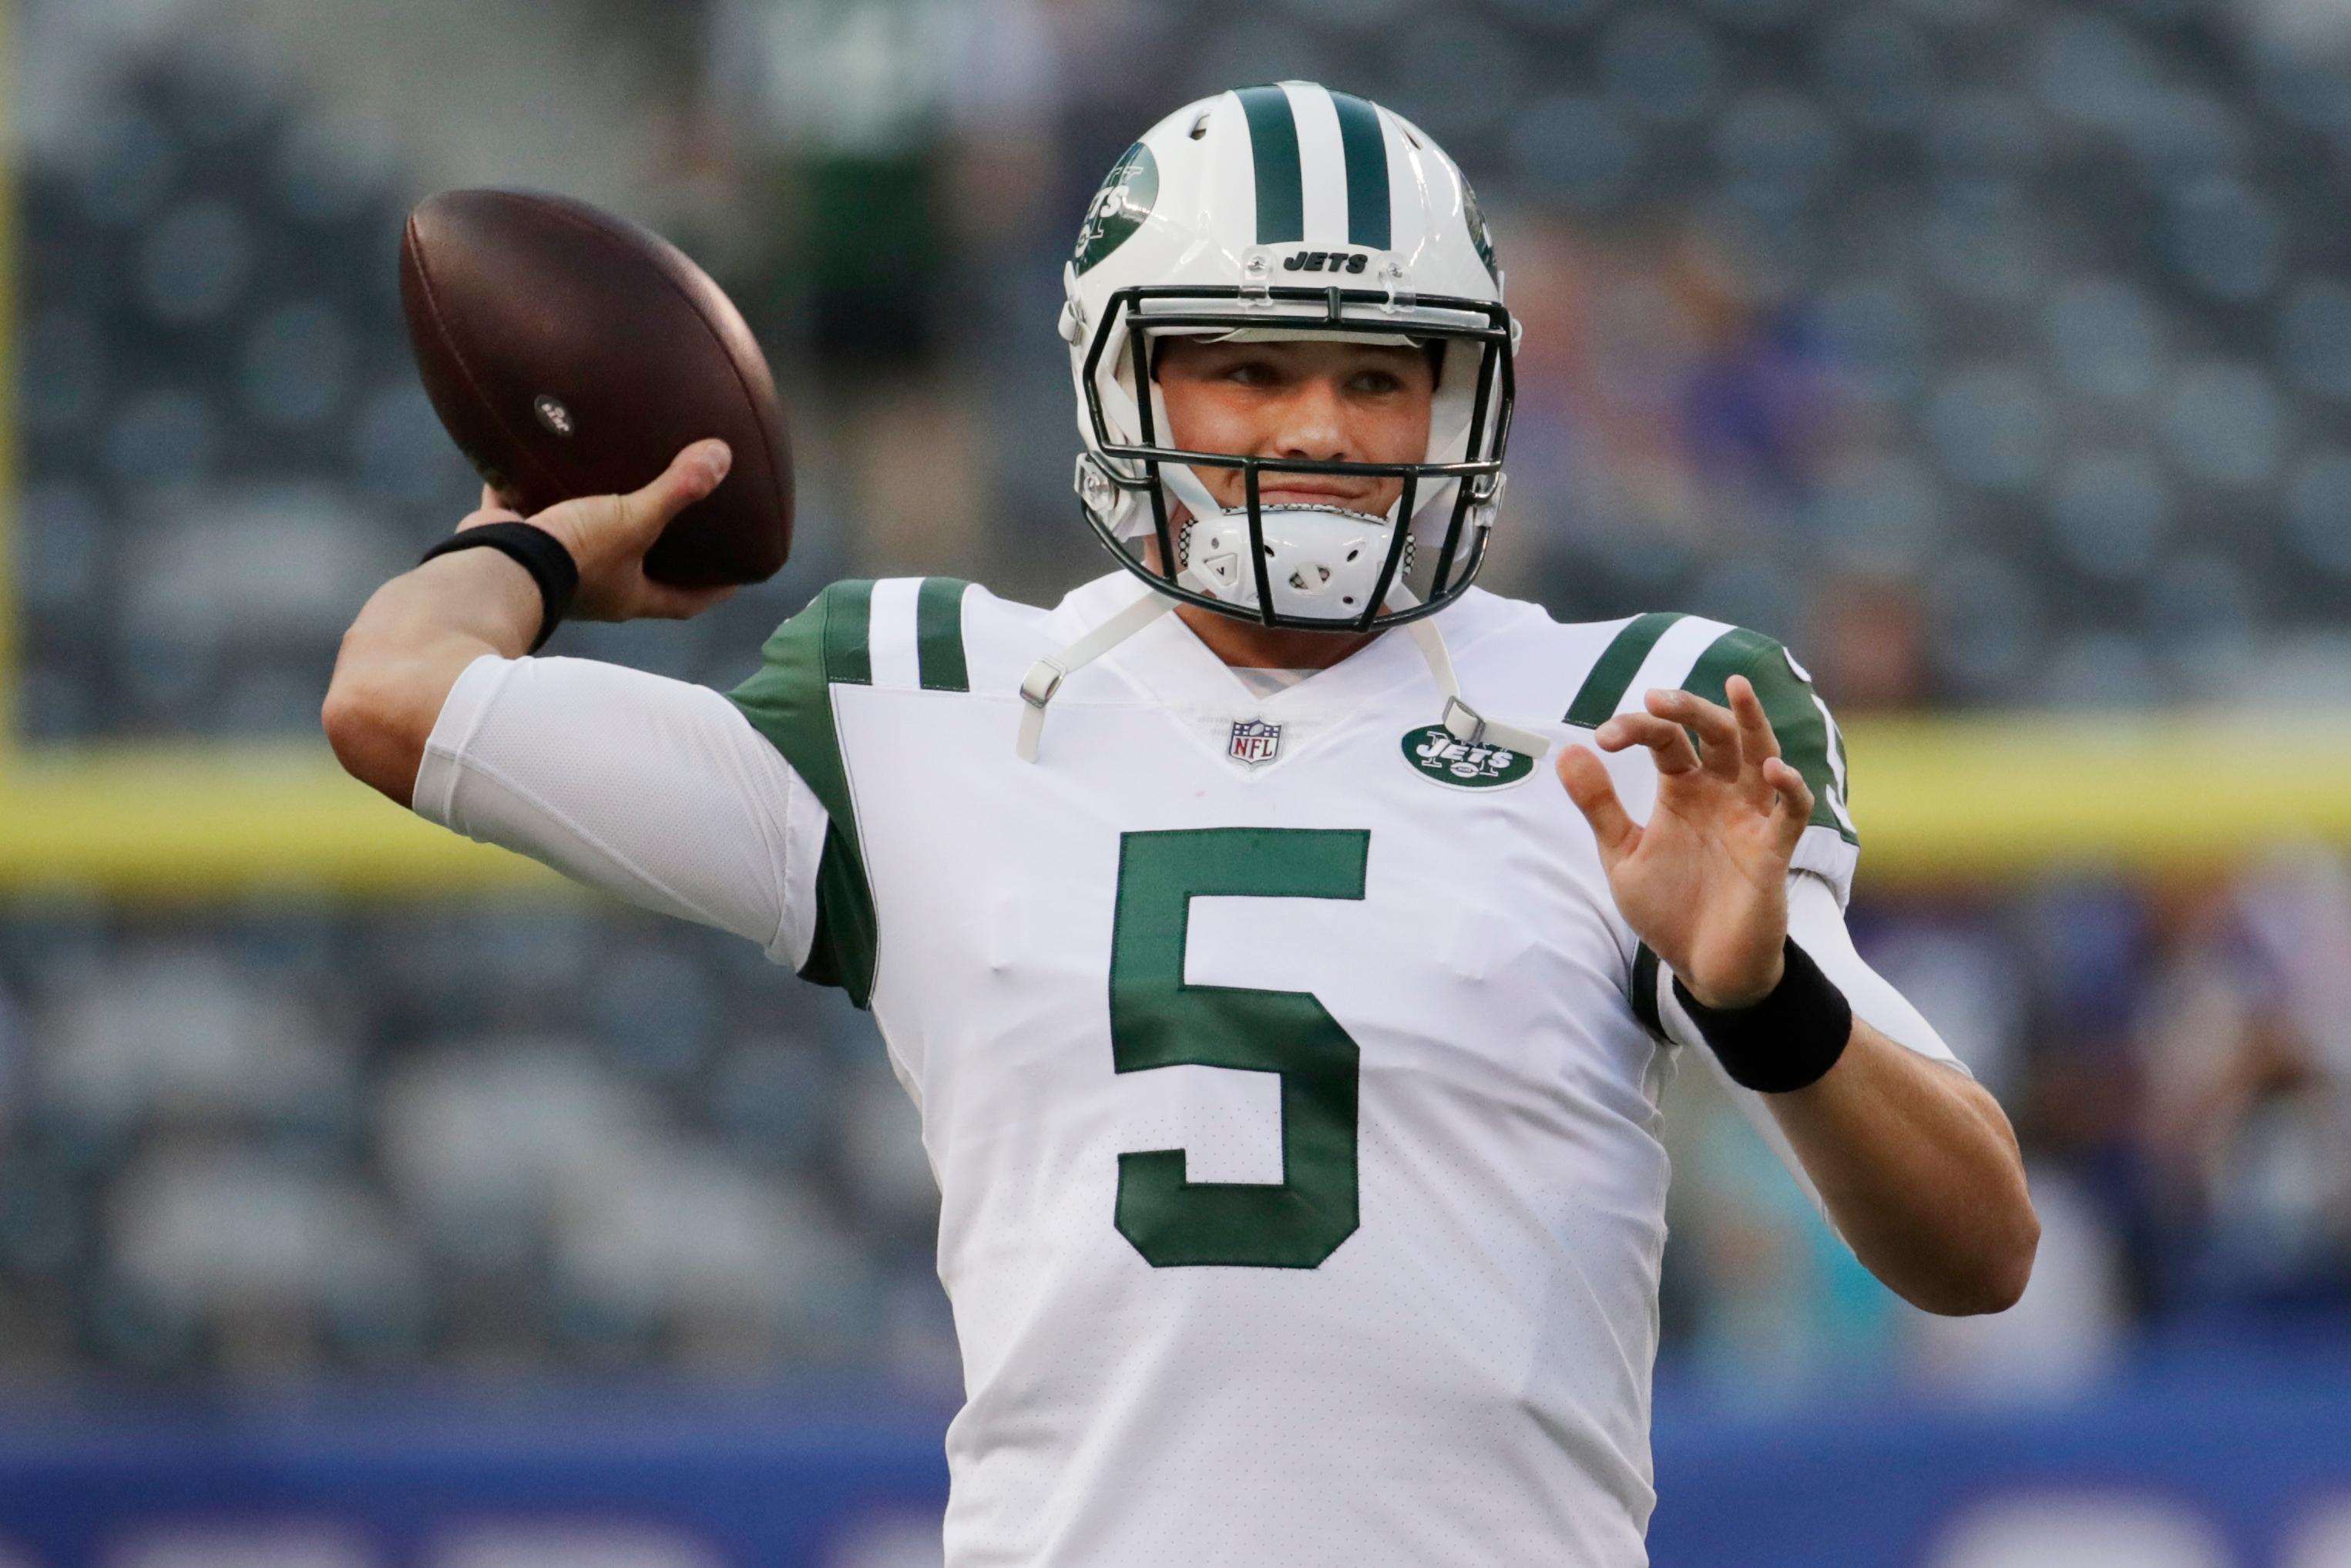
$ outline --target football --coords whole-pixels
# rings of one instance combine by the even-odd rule
[[[634,491],[655,478],[684,446],[713,435],[730,444],[733,467],[716,492],[677,516],[645,559],[648,576],[687,588],[755,582],[771,576],[787,559],[793,517],[792,468],[778,401],[766,360],[736,307],[698,266],[662,237],[580,202],[539,193],[470,188],[437,193],[413,210],[405,227],[399,272],[403,309],[422,382],[443,424],[486,483],[526,516],[573,497]]]

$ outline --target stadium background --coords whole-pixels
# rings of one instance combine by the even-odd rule
[[[1302,74],[1382,99],[1440,138],[1479,185],[1527,330],[1509,518],[1489,580],[1575,618],[1682,607],[1760,627],[1793,645],[1848,727],[1865,855],[1854,919],[1865,953],[1917,1000],[2018,1122],[2046,1230],[2033,1288],[2000,1321],[1928,1321],[1864,1276],[1695,1077],[1676,1087],[1655,1552],[1663,1568],[1816,1563],[1909,1568],[2332,1568],[2351,1555],[2351,12],[2340,0],[16,0],[6,27],[5,386],[0,444],[0,1563],[11,1568],[905,1567],[936,1561],[937,1427],[955,1400],[952,1329],[930,1263],[935,1197],[907,1109],[863,1018],[728,940],[575,896],[522,863],[427,831],[333,772],[315,722],[336,635],[368,591],[470,507],[473,486],[413,383],[397,317],[393,246],[405,206],[436,187],[506,183],[566,190],[663,228],[731,288],[777,364],[801,460],[799,551],[780,578],[689,625],[566,629],[557,648],[728,685],[772,625],[834,576],[918,570],[1045,596],[1100,570],[1066,489],[1076,436],[1053,309],[1076,214],[1132,135],[1197,92]]]

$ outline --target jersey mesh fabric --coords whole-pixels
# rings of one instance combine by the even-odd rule
[[[935,689],[918,657],[884,656],[829,692],[885,945],[872,1002],[943,1189],[938,1258],[964,1352],[967,1403],[949,1432],[951,1568],[1251,1568],[1271,1562],[1394,1568],[1544,1561],[1572,1568],[1635,1568],[1652,1500],[1647,1427],[1667,1171],[1655,1092],[1667,1051],[1634,1007],[1636,941],[1612,904],[1589,832],[1541,769],[1501,789],[1458,789],[1416,768],[1410,746],[1441,707],[1419,657],[1393,637],[1270,696],[1252,691],[1170,618],[1073,679],[1040,762],[1015,757],[1019,674],[1126,604],[1135,585],[1116,576],[1079,590],[1050,618],[975,591],[962,604],[969,682]],[[789,963],[808,947],[824,810],[731,703],[695,687],[552,659],[476,664],[452,697],[418,788],[418,810],[637,901],[742,932]],[[1343,1036],[1356,1063],[1344,1179],[1359,1223],[1331,1245],[1283,1262],[1154,1261],[1126,1211],[1130,1155],[1181,1150],[1186,1185],[1291,1182],[1287,1067],[1238,1055],[1286,1047],[1265,1009]],[[1625,622],[1575,627],[1475,590],[1441,618],[1468,697],[1510,723],[1616,710],[1651,685],[1677,685],[1735,628],[1668,616],[1635,648]],[[1792,882],[1792,921],[1860,1015],[1910,1049],[1948,1058],[1939,1040],[1844,941],[1841,903],[1857,855],[1842,820],[1807,831],[1821,863]],[[1136,842],[1238,833],[1263,841],[1215,887],[1157,897],[1125,876]],[[1232,723],[1248,717],[1287,727],[1277,758],[1246,768],[1227,755]],[[874,636],[919,636],[920,591],[872,591]],[[1641,753],[1603,758],[1636,821],[1654,801],[1655,770]],[[1111,1004],[1114,953],[1130,955],[1146,1028],[1123,1026]],[[1364,844],[1347,878],[1297,870],[1337,837]],[[1555,744],[1588,744],[1574,716],[1547,726]],[[863,618],[832,641],[863,657]],[[1192,875],[1182,857],[1159,857],[1160,878]],[[1733,644],[1742,671],[1774,653]]]

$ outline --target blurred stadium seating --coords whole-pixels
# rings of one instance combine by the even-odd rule
[[[47,869],[0,893],[0,1382],[55,1400],[99,1387],[287,1391],[377,1380],[845,1379],[942,1398],[955,1386],[953,1336],[930,1264],[930,1175],[867,1021],[724,938],[572,899],[372,826],[371,872],[350,873],[305,773],[281,821],[323,836],[294,881],[226,891],[280,809],[236,759],[310,750],[335,636],[368,591],[471,506],[474,486],[414,384],[401,338],[392,256],[402,213],[428,189],[477,182],[558,185],[663,226],[727,283],[770,346],[804,454],[800,551],[782,577],[687,626],[567,628],[557,649],[731,685],[770,627],[831,576],[912,568],[1047,596],[1099,569],[1065,491],[1075,433],[1053,310],[1074,213],[1133,133],[1196,91],[1306,74],[1382,99],[1442,139],[1480,184],[1526,330],[1508,536],[1490,580],[1573,618],[1682,607],[1784,637],[1855,730],[1861,940],[2016,1115],[2048,1233],[2032,1293],[1999,1322],[1928,1322],[1870,1282],[1717,1103],[1677,1090],[1663,1462],[1707,1450],[1699,1408],[2093,1398],[2163,1345],[2290,1354],[2351,1324],[2351,881],[2338,844],[2230,831],[2262,772],[2335,759],[2351,662],[2351,12],[2324,0],[1493,0],[1412,6],[1396,0],[695,0],[647,8],[602,0],[21,0],[8,23],[14,497],[0,523],[0,704],[30,761],[204,747],[203,785],[158,777],[118,827],[96,794],[1,827]],[[2205,793],[2171,806],[2229,854],[2084,863],[2056,837],[2007,838],[2043,802],[1991,769],[1944,800],[1897,744],[1918,716],[2087,711],[2121,734],[2142,714],[2189,712],[2131,756],[2142,802],[2176,751]],[[2215,1556],[2134,1555],[2133,1566],[2345,1563],[2230,1522]],[[1871,816],[1873,779],[1893,774],[1893,827],[1940,812],[1934,856]],[[120,866],[178,832],[188,887]],[[1808,1560],[1927,1562],[1922,1525],[1870,1556]],[[235,798],[249,809],[224,840],[193,803]],[[2032,736],[2060,774],[2074,758],[2055,720]],[[2194,715],[2227,707],[2246,726],[2207,744]],[[2070,822],[2091,829],[2110,802],[2077,783]],[[2178,1398],[2228,1377],[2190,1353]],[[371,1562],[298,1539],[287,1563]]]

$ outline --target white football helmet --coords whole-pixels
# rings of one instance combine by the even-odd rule
[[[1076,484],[1086,518],[1123,563],[1166,595],[1270,626],[1368,630],[1429,614],[1466,591],[1482,562],[1502,491],[1517,325],[1502,303],[1502,276],[1476,197],[1452,161],[1426,135],[1389,110],[1315,84],[1295,81],[1231,91],[1188,105],[1155,126],[1118,161],[1090,208],[1066,273],[1061,333],[1071,348],[1083,443]],[[1428,449],[1418,464],[1332,463],[1185,451],[1168,444],[1166,410],[1148,371],[1150,340],[1162,334],[1255,339],[1330,339],[1442,345]],[[1402,478],[1402,496],[1384,517],[1327,506],[1259,505],[1260,476],[1271,471]],[[1248,500],[1238,511],[1218,507],[1196,468],[1241,469]],[[1144,540],[1156,540],[1157,570],[1143,556]]]

